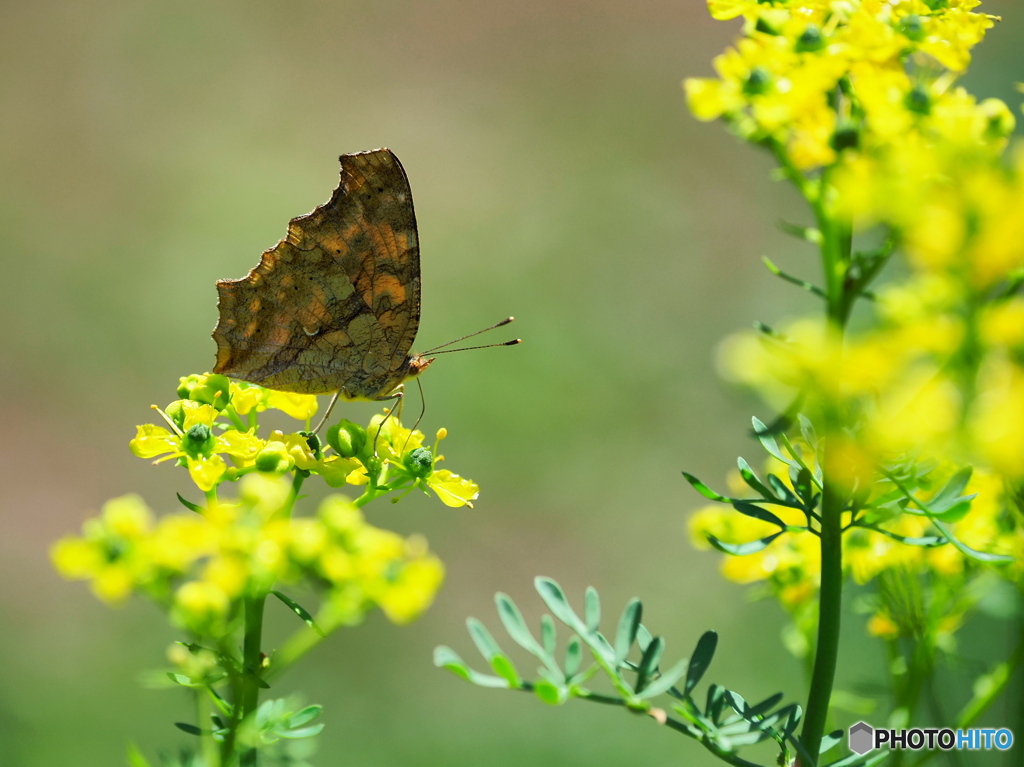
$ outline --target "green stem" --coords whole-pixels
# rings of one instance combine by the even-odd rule
[[[262,640],[263,614],[266,594],[245,597],[245,630],[243,642],[243,670],[241,696],[239,703],[240,718],[242,722],[254,716],[259,704],[260,676],[262,665]],[[253,747],[245,751],[241,756],[240,763],[241,767],[255,767],[257,763],[257,749]]]
[[[820,545],[821,549],[821,579],[816,650],[801,740],[810,756],[817,759],[827,723],[829,705],[838,659],[843,587],[842,556],[842,534],[841,515],[844,504],[833,483],[826,483],[822,504]]]
[[[838,661],[843,589],[842,540],[842,515],[847,500],[838,486],[826,475],[823,485],[820,529],[821,579],[818,607],[818,627],[814,661],[801,738],[809,758],[817,765],[822,740],[828,723],[829,707]],[[827,178],[823,177],[813,195],[808,197],[805,186],[801,189],[812,206],[822,238],[821,263],[827,297],[827,317],[832,331],[838,335],[836,342],[841,343],[855,296],[847,279],[852,251],[851,226],[836,220],[824,197],[828,188]],[[833,411],[826,414],[827,432],[836,433],[842,429],[843,415]]]
[[[193,689],[196,706],[196,724],[202,732],[201,739],[201,750],[204,765],[208,767],[218,767],[221,763],[217,745],[210,729],[212,722],[211,718],[212,708],[207,690],[202,688]]]

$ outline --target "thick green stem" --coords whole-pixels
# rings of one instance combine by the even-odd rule
[[[838,658],[843,586],[841,513],[845,502],[832,483],[826,483],[823,497],[820,544],[821,548],[821,582],[816,650],[801,739],[808,753],[816,759],[827,724],[828,712]]]
[[[822,740],[828,723],[829,707],[838,662],[843,590],[842,535],[842,514],[846,505],[846,496],[826,470],[822,495],[820,542],[821,560],[821,579],[818,609],[818,627],[814,661],[801,739],[809,758],[814,760],[812,767],[817,764]],[[832,332],[836,334],[835,342],[841,344],[854,299],[848,279],[852,246],[851,229],[846,223],[837,219],[827,203],[828,179],[823,177],[813,197],[809,198],[822,234],[821,263],[827,299],[827,316]],[[845,416],[826,403],[826,431],[831,434],[841,433]]]
[[[260,676],[262,665],[262,653],[261,649],[264,605],[266,596],[262,594],[245,597],[245,630],[243,642],[243,672],[240,705],[240,719],[244,721],[255,714],[259,704]],[[254,767],[257,763],[257,748],[249,748],[241,756],[240,763],[241,767]]]

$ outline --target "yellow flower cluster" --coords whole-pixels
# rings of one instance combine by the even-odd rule
[[[372,606],[378,606],[397,624],[412,620],[430,605],[443,579],[443,566],[420,537],[405,538],[367,523],[358,507],[342,495],[331,495],[321,503],[315,517],[290,516],[294,496],[292,486],[286,479],[255,473],[241,481],[238,503],[216,503],[197,512],[176,513],[157,518],[139,497],[130,495],[108,501],[99,517],[86,521],[81,536],[67,537],[53,546],[52,557],[57,570],[66,578],[88,580],[95,594],[106,603],[119,604],[139,592],[166,608],[179,626],[202,636],[222,636],[239,617],[243,596],[264,594],[282,585],[313,584],[322,598],[317,622],[326,628],[357,622]]]
[[[367,428],[345,421],[329,430],[327,447],[307,431],[288,433],[275,429],[266,439],[258,436],[258,413],[275,408],[307,425],[317,410],[317,396],[278,392],[218,375],[205,374],[183,377],[177,393],[183,398],[158,411],[167,425],[140,424],[129,448],[138,457],[177,461],[187,467],[195,485],[208,494],[223,481],[233,481],[252,472],[284,473],[295,470],[320,475],[330,487],[371,484],[397,489],[416,486],[432,489],[447,506],[471,506],[479,491],[477,484],[446,470],[435,470],[435,464],[443,458],[423,447],[424,434],[404,428],[396,414],[375,416]],[[438,434],[438,442],[447,432],[442,429]]]
[[[974,11],[979,0],[783,0],[767,3],[750,0],[708,0],[712,16],[720,20],[744,17],[744,35],[735,46],[714,60],[717,78],[695,78],[685,81],[691,109],[700,120],[725,119],[743,139],[782,146],[795,167],[803,169],[832,165],[845,148],[880,144],[917,126],[926,131],[933,128],[968,142],[976,132],[957,133],[978,121],[987,130],[992,120],[976,119],[984,115],[1004,120],[1008,113],[989,104],[977,108],[962,90],[951,88],[952,77],[932,78],[907,74],[905,63],[910,60],[920,63],[920,70],[944,68],[952,72],[964,71],[970,60],[970,51],[996,19]],[[846,95],[841,109],[836,109],[838,91]]]

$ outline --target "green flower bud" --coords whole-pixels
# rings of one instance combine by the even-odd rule
[[[209,455],[213,448],[215,442],[212,431],[209,426],[200,423],[194,425],[187,431],[182,440],[182,447],[184,451],[190,455],[195,456],[202,454]]]
[[[924,0],[924,4],[931,10],[941,10],[946,9],[950,6],[948,0]]]
[[[230,398],[230,383],[228,378],[220,374],[200,375],[192,375],[180,378],[180,382],[177,392],[179,397],[211,405],[222,410],[228,403]]]
[[[985,100],[978,106],[987,119],[985,131],[985,138],[992,140],[997,140],[1006,138],[1012,134],[1015,128],[1015,118],[1013,114],[1004,102],[998,99],[991,98]]]
[[[823,49],[826,45],[826,41],[822,34],[820,29],[815,25],[811,23],[804,31],[797,40],[795,48],[797,52],[815,52]]]
[[[181,400],[176,400],[168,405],[164,411],[168,417],[172,420],[179,429],[183,429],[185,417],[185,415]]]
[[[294,465],[294,460],[289,454],[285,443],[273,441],[267,444],[257,455],[254,460],[254,465],[258,471],[279,473],[289,471]]]
[[[912,14],[905,17],[900,24],[899,28],[903,35],[913,42],[919,42],[923,40],[925,36],[924,20],[916,14]]]
[[[433,456],[430,450],[424,447],[419,447],[408,452],[403,458],[403,463],[405,467],[412,476],[419,478],[427,478],[433,471]]]
[[[764,67],[755,67],[751,71],[743,87],[744,93],[749,96],[761,95],[767,92],[771,83],[771,74]]]
[[[346,419],[345,419],[330,427],[327,432],[327,442],[341,457],[351,458],[361,454],[367,442],[367,433],[364,428]]]
[[[322,443],[319,437],[313,433],[300,431],[299,434],[304,437],[307,445],[316,458],[318,461],[323,457],[322,450]]]
[[[847,120],[841,120],[838,124],[831,140],[831,146],[835,151],[840,152],[847,149],[856,149],[859,145],[860,134],[858,125],[854,122]]]
[[[929,115],[932,103],[931,96],[923,85],[919,84],[914,86],[904,99],[904,104],[909,111],[922,115]]]

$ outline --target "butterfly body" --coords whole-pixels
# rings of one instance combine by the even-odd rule
[[[329,201],[309,214],[291,220],[286,238],[264,253],[260,262],[244,279],[218,281],[220,318],[213,334],[218,346],[215,372],[277,390],[309,394],[338,393],[347,399],[383,400],[400,396],[403,381],[422,372],[433,359],[409,353],[418,328],[420,313],[419,243],[410,187],[404,169],[390,149],[377,150],[341,156],[341,182]]]

